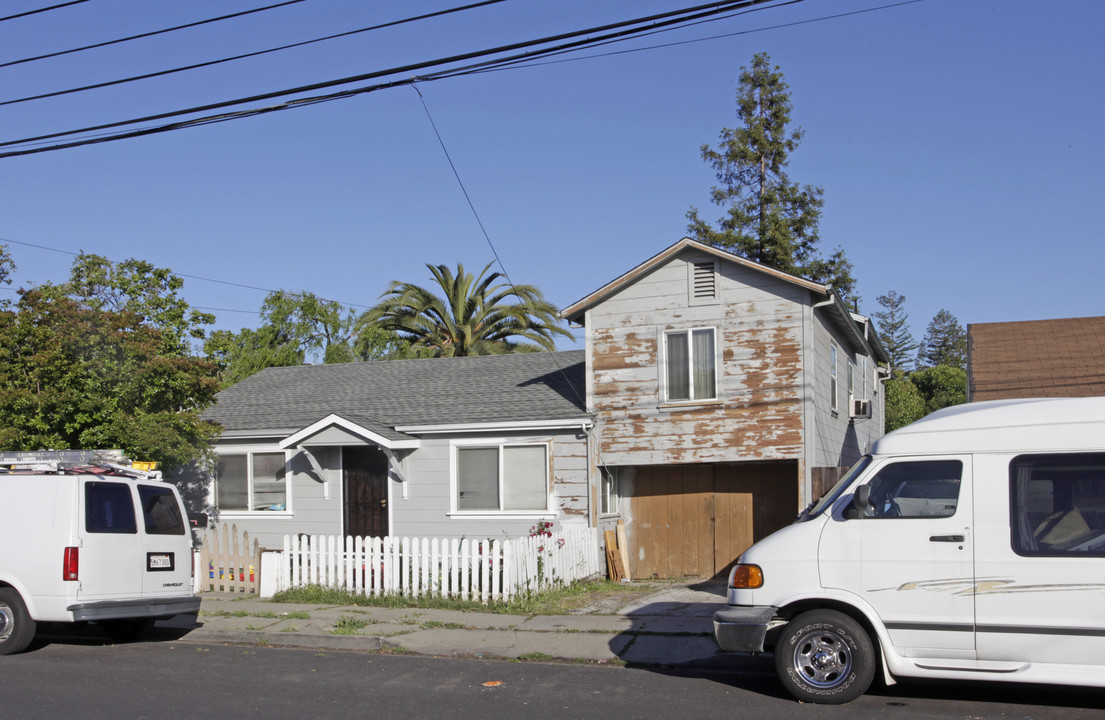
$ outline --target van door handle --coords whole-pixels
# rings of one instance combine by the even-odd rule
[[[965,541],[965,535],[936,535],[934,536],[930,536],[930,542],[936,542],[961,543]]]

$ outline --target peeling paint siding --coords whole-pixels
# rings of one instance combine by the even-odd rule
[[[606,465],[636,465],[800,458],[803,452],[802,404],[802,322],[806,293],[790,284],[741,267],[723,267],[718,279],[718,303],[689,306],[687,264],[697,259],[688,252],[590,311],[588,331],[593,350],[593,403],[602,424],[599,450]],[[719,400],[690,405],[665,405],[660,399],[660,341],[665,330],[716,326],[720,351]]]

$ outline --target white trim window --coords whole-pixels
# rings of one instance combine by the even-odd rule
[[[600,508],[600,515],[614,515],[619,513],[620,483],[621,469],[617,467],[604,467],[601,471]]]
[[[215,483],[215,507],[222,512],[279,512],[288,510],[288,477],[285,451],[272,452],[250,452],[221,454],[218,461]]]
[[[830,408],[833,413],[837,413],[839,408],[838,401],[839,390],[838,386],[837,365],[837,347],[835,343],[830,343]]]
[[[718,399],[717,380],[716,331],[713,327],[665,332],[664,336],[665,350],[665,401],[670,402],[682,402]]]
[[[547,512],[549,500],[548,479],[548,448],[546,444],[474,444],[456,446],[454,452],[454,503],[457,512]]]

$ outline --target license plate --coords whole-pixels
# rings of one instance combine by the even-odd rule
[[[175,570],[174,553],[147,553],[147,571],[170,571]]]

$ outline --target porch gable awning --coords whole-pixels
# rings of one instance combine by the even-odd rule
[[[353,446],[369,444],[377,445],[389,450],[402,450],[417,449],[420,445],[419,439],[366,417],[353,418],[334,414],[330,414],[291,434],[279,442],[279,448],[284,449],[323,445],[334,446]]]

